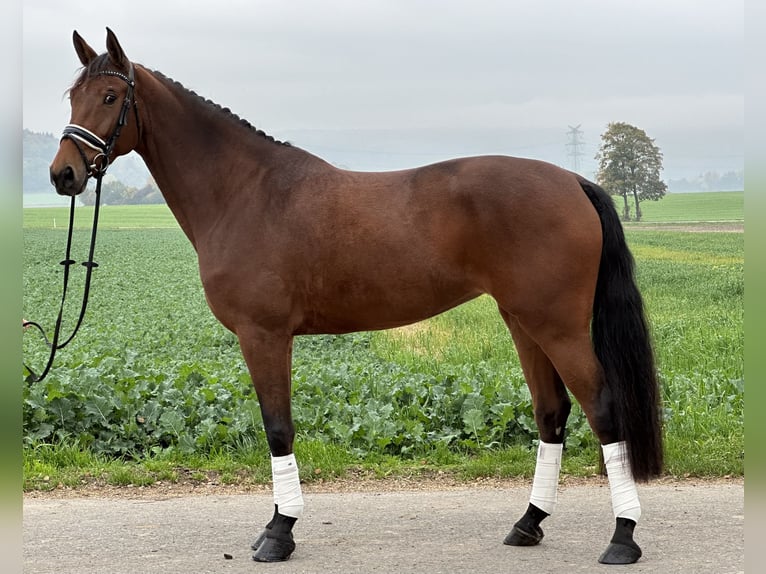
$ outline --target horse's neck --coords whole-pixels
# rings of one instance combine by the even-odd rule
[[[137,87],[142,133],[141,140],[135,151],[142,157],[176,219],[195,247],[199,238],[219,217],[218,208],[227,205],[227,194],[238,188],[236,176],[229,161],[236,160],[236,154],[242,153],[236,143],[239,133],[245,129],[205,109],[205,104],[142,68],[142,82]],[[269,146],[277,145],[264,139],[257,153],[248,155],[248,174],[251,179],[262,169],[268,169],[270,155]]]

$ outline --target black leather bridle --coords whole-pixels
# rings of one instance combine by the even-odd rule
[[[101,186],[103,177],[107,170],[112,152],[123,127],[126,123],[130,107],[134,108],[139,136],[140,138],[140,125],[134,99],[135,84],[133,63],[130,64],[128,76],[120,72],[111,70],[100,71],[97,75],[106,75],[118,77],[126,82],[128,87],[115,127],[107,142],[89,130],[76,124],[69,124],[64,128],[61,140],[70,139],[76,146],[85,164],[87,177],[96,177],[94,213],[88,259],[81,264],[87,268],[81,309],[75,328],[71,334],[63,343],[59,343],[64,309],[71,266],[76,263],[70,256],[74,223],[75,195],[71,198],[68,235],[64,260],[59,263],[64,266],[62,297],[52,339],[48,338],[43,328],[35,321],[23,321],[24,328],[31,326],[39,330],[50,349],[48,361],[43,371],[38,375],[24,363],[27,374],[26,383],[38,382],[44,379],[52,367],[57,349],[63,348],[73,340],[83,321],[88,303],[92,272],[99,265],[93,260],[100,205]],[[82,145],[93,149],[98,152],[90,164]]]
[[[133,64],[130,63],[128,75],[112,70],[105,70],[98,73],[98,75],[107,75],[117,77],[126,82],[128,87],[116,125],[109,139],[105,141],[89,130],[76,124],[69,124],[64,128],[61,140],[68,139],[74,142],[85,164],[88,175],[96,177],[106,172],[109,164],[111,154],[123,127],[126,123],[130,108],[134,106],[137,126],[139,129],[137,108],[135,110],[134,91],[135,85]],[[89,163],[82,144],[99,152],[93,159],[93,163]],[[98,160],[101,160],[101,165],[98,165]]]

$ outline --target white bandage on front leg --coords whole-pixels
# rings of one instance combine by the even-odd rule
[[[612,500],[612,505],[615,518],[626,518],[637,522],[641,514],[641,508],[635,483],[627,456],[626,442],[622,441],[602,446],[605,464],[608,476]]]
[[[280,514],[291,517],[298,518],[302,515],[304,505],[299,477],[298,467],[293,453],[288,455],[279,457],[271,457],[274,501]]]
[[[539,441],[538,452],[530,502],[540,509],[548,514],[552,514],[557,500],[557,491],[563,448],[563,444],[552,444]]]

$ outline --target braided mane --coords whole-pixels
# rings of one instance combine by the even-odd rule
[[[272,136],[257,128],[248,121],[238,116],[227,107],[223,107],[209,99],[202,97],[192,90],[185,87],[179,82],[168,77],[156,70],[150,70],[155,76],[185,93],[202,103],[209,108],[229,118],[250,130],[259,137],[262,137],[276,144],[286,146],[292,146],[289,142],[279,141]]]

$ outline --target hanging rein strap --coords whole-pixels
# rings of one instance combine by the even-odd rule
[[[71,197],[69,224],[65,259],[60,262],[64,267],[62,296],[52,340],[49,340],[42,326],[33,321],[25,321],[23,327],[34,327],[39,330],[50,349],[49,358],[43,371],[38,375],[27,364],[23,364],[29,374],[26,378],[27,383],[39,382],[45,378],[52,367],[57,350],[63,348],[71,342],[78,331],[83,321],[88,303],[92,272],[98,265],[93,259],[101,190],[101,176],[97,177],[95,206],[88,260],[81,264],[87,268],[82,303],[80,313],[75,327],[70,335],[64,342],[60,343],[62,322],[71,266],[77,263],[70,257],[74,221],[75,197]]]
[[[50,349],[48,361],[43,371],[38,375],[28,365],[23,364],[29,374],[26,378],[27,383],[38,382],[44,379],[52,367],[57,350],[63,348],[72,341],[83,322],[88,302],[93,269],[99,266],[93,259],[100,206],[101,186],[103,177],[109,165],[109,159],[122,128],[125,124],[130,107],[135,105],[133,101],[134,83],[134,69],[131,62],[128,76],[119,72],[108,70],[100,72],[101,75],[111,75],[123,79],[129,86],[113,133],[106,142],[89,130],[75,124],[68,124],[63,131],[62,140],[71,139],[75,144],[86,166],[87,177],[96,177],[95,202],[88,259],[81,264],[87,268],[81,309],[74,330],[67,339],[60,343],[62,322],[70,272],[70,268],[75,262],[70,256],[74,223],[75,195],[71,199],[68,234],[64,260],[59,263],[64,266],[62,296],[52,340],[47,337],[43,328],[35,321],[24,321],[24,328],[31,326],[37,328],[41,333]],[[99,152],[90,164],[80,143]],[[136,110],[136,119],[138,123],[138,114]]]

